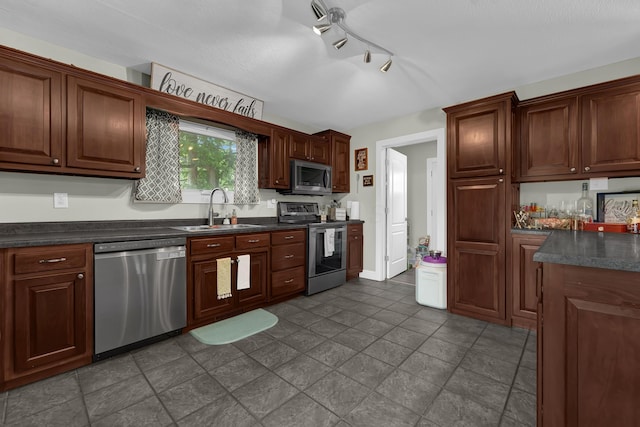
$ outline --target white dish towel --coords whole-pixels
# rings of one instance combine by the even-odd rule
[[[326,228],[324,235],[324,257],[328,257],[333,255],[335,248],[335,229],[331,228]]]
[[[250,254],[244,255],[239,255],[237,259],[237,290],[242,290],[250,288]]]

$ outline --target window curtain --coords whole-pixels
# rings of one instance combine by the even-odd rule
[[[235,185],[234,204],[254,204],[260,201],[258,186],[258,144],[257,135],[236,129],[236,170]]]
[[[146,129],[147,133],[146,150],[146,173],[145,177],[137,181],[134,198],[138,201],[161,203],[180,203],[182,200],[180,180],[179,128],[179,117],[162,111],[147,109],[146,116]]]

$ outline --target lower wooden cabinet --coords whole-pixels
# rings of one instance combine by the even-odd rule
[[[11,388],[91,363],[93,348],[93,275],[92,244],[8,249],[3,252],[4,272],[2,331],[2,379],[0,390]]]
[[[272,233],[271,264],[271,276],[270,299],[275,300],[302,292],[306,289],[306,259],[307,229],[296,229],[290,230],[277,231]]]
[[[211,237],[198,237],[189,239],[188,244],[189,249],[188,262],[187,294],[188,300],[188,328],[196,327],[265,305],[268,298],[268,267],[270,236],[269,232],[263,233],[242,234]],[[218,259],[230,258],[230,278],[232,297],[218,299]],[[250,285],[248,289],[237,290],[238,255],[250,255]]]
[[[538,425],[546,427],[583,426],[636,426],[640,417],[640,370],[638,366],[640,359],[640,273],[544,263],[542,271],[542,304],[538,319]]]
[[[545,240],[547,235],[521,234],[512,234],[511,262],[511,322],[512,326],[522,327],[532,329],[536,329],[537,317],[537,309],[538,299],[536,289],[537,273],[540,263],[533,261],[533,256]]]
[[[349,224],[347,228],[347,264],[346,279],[349,280],[359,277],[359,273],[363,270],[363,224]]]

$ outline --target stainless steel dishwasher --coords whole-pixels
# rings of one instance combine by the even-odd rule
[[[94,360],[98,360],[180,332],[186,325],[186,238],[166,239],[146,240],[108,243],[94,245]]]

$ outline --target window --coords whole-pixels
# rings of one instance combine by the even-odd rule
[[[207,203],[212,189],[217,187],[224,188],[231,203],[234,199],[237,147],[235,132],[233,131],[188,121],[181,120],[179,136],[180,146],[180,178],[182,189],[183,203]],[[214,203],[223,203],[223,197],[222,192],[217,192],[214,196]]]

